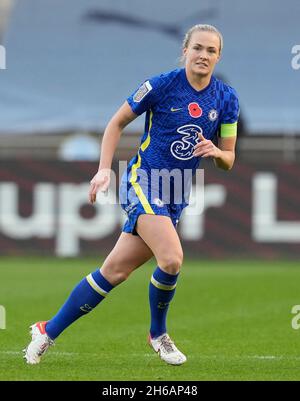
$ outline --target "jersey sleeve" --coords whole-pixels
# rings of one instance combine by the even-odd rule
[[[146,81],[135,91],[127,99],[127,101],[130,106],[132,110],[135,114],[140,115],[155,105],[157,101],[159,94],[160,88],[162,85],[162,81],[159,77],[155,77]]]
[[[239,110],[240,112],[238,96],[236,92],[232,87],[231,90],[228,94],[227,102],[226,100],[225,104],[225,108],[224,112],[222,116],[220,128],[220,137],[231,137],[237,135],[237,124],[239,116]]]

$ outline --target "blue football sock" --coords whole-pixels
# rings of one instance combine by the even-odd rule
[[[80,317],[88,313],[100,303],[113,288],[113,286],[104,278],[99,269],[85,277],[76,287],[75,287],[65,303],[54,317],[46,323],[46,330],[47,334],[51,339],[55,339],[59,334]]]
[[[176,284],[179,273],[175,275],[170,274],[165,272],[158,267],[157,268],[152,275],[149,287],[149,298],[151,314],[151,321],[150,334],[153,339],[167,332],[166,327],[166,319],[170,301],[171,301],[175,293]]]

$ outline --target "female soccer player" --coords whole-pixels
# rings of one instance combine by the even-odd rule
[[[173,180],[170,184],[171,191],[168,196],[163,193],[163,185],[152,172],[163,171],[163,179],[170,176],[173,171],[184,173],[187,169],[195,173],[201,158],[212,158],[216,166],[227,171],[232,168],[235,157],[235,148],[239,107],[236,91],[212,75],[216,64],[220,58],[223,45],[222,36],[215,27],[208,25],[196,25],[186,33],[183,44],[184,67],[152,78],[146,81],[127,100],[112,118],[106,128],[102,143],[99,170],[91,181],[89,196],[91,204],[95,202],[98,191],[106,191],[110,183],[110,171],[114,153],[123,129],[140,114],[146,112],[145,130],[138,153],[131,161],[121,183],[120,192],[121,205],[129,217],[115,246],[100,268],[83,279],[72,292],[64,305],[51,320],[36,323],[31,326],[32,340],[25,351],[25,358],[28,364],[39,363],[41,357],[62,331],[80,317],[88,313],[100,303],[112,289],[128,278],[131,273],[154,255],[157,265],[150,280],[149,295],[151,318],[149,344],[159,355],[162,360],[173,365],[183,364],[187,357],[179,351],[167,333],[166,320],[169,305],[174,295],[178,277],[183,258],[182,247],[176,230],[176,226],[183,208],[188,204],[185,197],[178,200],[187,190]],[[212,141],[218,136],[217,147]]]

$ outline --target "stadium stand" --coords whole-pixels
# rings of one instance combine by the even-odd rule
[[[7,254],[44,252],[64,256],[95,253],[113,243],[123,222],[119,208],[110,211],[97,206],[95,211],[86,212],[87,190],[85,185],[95,172],[99,140],[106,124],[116,109],[145,78],[177,67],[182,38],[185,31],[195,23],[210,23],[216,25],[224,35],[225,43],[223,58],[216,73],[235,87],[240,95],[242,126],[239,133],[236,165],[229,175],[208,167],[205,174],[209,210],[197,218],[183,217],[180,230],[185,247],[192,253],[210,257],[253,257],[272,258],[283,256],[297,259],[300,239],[299,188],[294,184],[299,181],[300,133],[300,71],[292,66],[292,49],[299,40],[297,19],[300,14],[300,3],[295,0],[287,0],[283,6],[280,0],[273,0],[271,10],[268,2],[202,1],[190,0],[188,9],[183,2],[167,0],[163,2],[113,1],[46,0],[39,2],[33,0],[5,2],[1,21],[4,34],[0,41],[7,49],[7,70],[0,70],[0,243]],[[139,118],[123,133],[114,160],[129,160],[136,152],[143,129],[143,118]],[[72,192],[74,227],[69,228],[63,213],[68,192]],[[85,225],[94,226],[93,238],[85,239]],[[39,211],[47,217],[50,226],[39,224]],[[60,207],[54,207],[54,197],[59,195]],[[267,206],[267,218],[260,220]],[[46,189],[50,194],[44,199]],[[86,157],[81,153],[86,148]]]
[[[1,1],[0,33],[6,27],[2,41],[8,50],[8,68],[0,73],[0,156],[5,158],[14,155],[40,157],[56,157],[62,142],[78,131],[85,132],[98,138],[110,117],[127,96],[146,78],[157,73],[177,67],[183,33],[191,24],[205,22],[216,24],[224,34],[225,44],[223,59],[216,72],[237,89],[241,100],[241,115],[239,153],[247,158],[265,157],[265,149],[269,151],[267,157],[279,157],[285,160],[296,160],[299,156],[300,146],[299,137],[300,115],[298,111],[300,100],[300,72],[292,69],[291,64],[292,57],[291,50],[298,38],[298,17],[300,10],[300,2],[288,0],[284,8],[279,0],[273,0],[271,11],[266,3],[261,4],[258,0],[250,3],[229,0],[225,3],[220,1],[189,2],[188,10],[180,1],[153,2],[150,6],[135,0],[108,2],[66,0],[62,3],[57,0],[45,0],[43,4],[33,0],[21,1]],[[139,118],[130,128],[130,135],[122,137],[118,156],[124,156],[137,144],[143,125],[143,119]],[[282,24],[282,20],[289,20],[288,28]],[[262,139],[268,134],[270,139]]]

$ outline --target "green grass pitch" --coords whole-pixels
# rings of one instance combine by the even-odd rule
[[[57,339],[56,346],[50,349],[39,365],[33,366],[26,365],[22,358],[22,349],[29,342],[28,326],[35,321],[49,319],[57,310],[73,288],[82,277],[94,270],[101,261],[94,259],[17,258],[0,257],[0,304],[6,308],[7,325],[5,330],[0,330],[0,380],[147,380],[300,380],[300,330],[292,330],[292,306],[300,303],[300,273],[299,264],[295,262],[279,262],[240,261],[229,262],[197,261],[185,260],[175,296],[169,311],[168,330],[178,346],[188,357],[187,363],[181,366],[169,366],[162,362],[146,343],[149,323],[148,298],[148,284],[154,265],[154,261],[137,270],[127,281],[111,292],[107,299],[91,313],[76,322]]]

